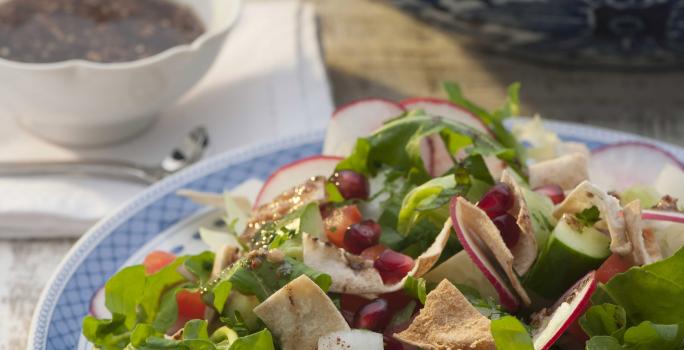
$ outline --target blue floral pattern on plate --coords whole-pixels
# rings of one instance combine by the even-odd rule
[[[570,65],[608,66],[651,68],[684,67],[684,0],[507,0],[392,0],[395,4],[415,16],[448,29],[472,36],[477,44],[496,50],[533,60]]]
[[[268,144],[236,150],[204,161],[153,186],[132,200],[123,208],[94,227],[74,246],[44,290],[34,315],[28,348],[38,350],[46,349],[53,350],[74,349],[79,345],[82,318],[88,313],[91,298],[110,276],[123,266],[141,260],[146,251],[161,248],[181,252],[199,250],[194,230],[208,215],[207,210],[175,194],[179,188],[218,192],[232,188],[250,178],[264,179],[273,171],[282,165],[300,158],[320,153],[323,133],[313,133],[276,141]],[[592,148],[608,143],[629,140],[645,140],[659,145],[673,153],[680,159],[684,159],[684,149],[624,133],[566,123],[547,121],[546,125],[560,134],[563,139],[585,142]],[[81,340],[80,347],[86,347]]]

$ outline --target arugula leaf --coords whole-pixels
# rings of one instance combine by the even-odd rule
[[[457,287],[470,303],[484,316],[492,320],[496,320],[508,315],[497,301],[492,298],[488,298],[482,297],[476,289],[468,286],[459,284]]]
[[[217,311],[221,314],[222,313],[231,291],[232,287],[232,282],[223,280],[217,283],[211,291],[213,296],[212,304]]]
[[[243,337],[237,339],[231,346],[228,350],[275,350],[271,333],[266,329],[264,329],[256,333]]]
[[[590,340],[586,342],[586,350],[622,350],[623,348],[617,339],[613,337],[609,336],[593,336]]]
[[[532,340],[526,329],[519,320],[512,316],[504,316],[504,317],[491,321],[491,331],[496,345],[496,349],[501,350],[533,350],[534,348]]]
[[[580,212],[575,214],[575,218],[581,226],[585,228],[587,227],[591,227],[600,220],[600,211],[596,206],[592,206],[592,207],[585,209]]]
[[[105,285],[105,304],[107,308],[112,314],[116,314],[124,316],[125,320],[125,325],[128,329],[132,329],[137,320],[137,314],[136,309],[141,300],[145,290],[145,283],[146,279],[145,268],[141,265],[137,265],[122,269],[108,280]]]
[[[645,321],[649,321],[659,324],[674,324],[684,321],[684,295],[684,249],[680,249],[673,256],[655,263],[641,267],[634,267],[623,273],[616,275],[604,285],[599,285],[592,298],[592,302],[596,305],[606,303],[616,304],[624,308],[628,319],[633,325]]]
[[[587,335],[591,337],[604,335],[621,337],[627,325],[625,309],[617,305],[609,304],[594,305],[586,311],[579,321],[580,325]]]
[[[209,279],[211,275],[212,270],[215,257],[214,253],[210,251],[206,251],[197,255],[191,256],[186,259],[183,265],[187,270],[199,279],[201,283],[206,283]]]
[[[409,296],[420,301],[424,306],[427,294],[426,285],[426,281],[422,278],[415,278],[411,276],[408,276],[403,286],[404,292]]]
[[[91,316],[87,316],[84,318],[82,326],[83,334],[89,341],[102,350],[116,350],[123,349],[129,342],[130,331],[125,325],[126,316],[119,314],[113,314],[112,320],[99,320]]]
[[[330,275],[319,272],[296,260],[286,256],[282,262],[273,262],[268,260],[266,253],[253,252],[253,253],[235,263],[233,267],[223,273],[220,279],[222,281],[229,281],[233,288],[246,295],[254,295],[262,302],[286,284],[303,274],[309,277],[325,291],[327,291],[332,282]]]
[[[624,343],[626,348],[631,349],[647,350],[651,349],[670,350],[681,349],[684,336],[684,329],[681,324],[677,324],[661,325],[652,323],[648,321],[644,321],[638,325],[627,329],[624,334]]]

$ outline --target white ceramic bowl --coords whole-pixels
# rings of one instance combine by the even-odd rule
[[[82,60],[74,60],[52,63],[24,63],[0,59],[0,113],[11,115],[27,128],[40,136],[57,143],[71,145],[91,145],[111,143],[128,138],[142,131],[153,122],[160,111],[172,104],[195,84],[208,71],[219,52],[228,33],[238,19],[241,7],[241,0],[174,0],[193,8],[206,27],[206,32],[189,44],[174,47],[153,56],[131,62],[113,63],[98,63]]]

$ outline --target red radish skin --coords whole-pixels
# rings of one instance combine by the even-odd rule
[[[561,203],[565,199],[565,195],[563,189],[558,185],[553,184],[551,185],[547,185],[538,187],[533,190],[540,194],[547,196],[551,200],[554,205]]]
[[[610,144],[594,149],[589,164],[590,180],[603,188],[610,190],[622,191],[634,185],[651,185],[658,176],[666,164],[671,164],[684,170],[684,164],[668,151],[654,144],[638,141],[628,141]]]
[[[519,306],[519,302],[513,292],[505,285],[503,280],[498,274],[482,252],[479,252],[479,248],[470,238],[463,228],[457,223],[459,222],[456,207],[458,197],[453,197],[450,204],[450,214],[454,229],[460,242],[473,262],[484,275],[486,279],[490,282],[498,293],[501,305],[505,307],[509,312],[513,312],[517,310]]]
[[[377,98],[372,98],[352,102],[337,109],[333,114],[328,127],[322,153],[326,155],[343,156],[347,156],[353,147],[358,138],[366,136],[381,127],[384,122],[405,112],[404,108],[395,102],[389,100]]]
[[[279,194],[295,186],[304,182],[312,177],[322,175],[327,177],[333,173],[336,166],[342,158],[334,156],[312,156],[292,162],[283,166],[271,174],[265,182],[255,200],[254,209],[269,202]]]
[[[684,223],[684,213],[678,212],[667,211],[653,210],[642,210],[642,219],[646,220],[671,222],[678,223]]]
[[[455,164],[444,142],[439,135],[431,135],[424,138],[421,142],[420,148],[421,152],[421,156],[426,170],[431,177],[437,177],[442,175],[452,168]]]
[[[474,115],[469,111],[445,99],[425,97],[419,97],[402,100],[399,104],[407,110],[412,110],[421,109],[430,114],[442,117],[460,122],[483,132],[493,135],[487,126],[483,123],[481,119]]]
[[[548,350],[562,335],[586,310],[590,303],[592,295],[596,289],[597,281],[595,277],[595,271],[591,271],[570,288],[559,300],[560,301],[564,300],[567,296],[577,289],[581,287],[580,293],[575,296],[582,298],[570,315],[560,327],[555,332],[551,339],[540,348],[542,350]]]

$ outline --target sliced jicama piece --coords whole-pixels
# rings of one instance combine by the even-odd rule
[[[590,299],[596,287],[595,271],[591,271],[566,292],[550,309],[550,314],[544,309],[545,314],[540,314],[533,316],[533,342],[535,350],[546,350],[550,348],[573,322],[583,314],[590,302]]]
[[[405,111],[402,106],[392,101],[376,98],[355,101],[341,107],[335,111],[328,126],[323,149],[323,154],[335,156],[348,156],[358,138],[366,136],[382,126],[384,122],[401,114]]]
[[[637,141],[629,141],[604,146],[594,150],[589,165],[590,180],[603,188],[610,190],[622,191],[634,185],[652,185],[668,164],[680,169],[684,169],[682,162],[669,152],[655,145]]]
[[[487,221],[481,218],[488,218],[484,211],[479,216],[476,212],[481,210],[460,197],[454,197],[451,202],[450,209],[451,219],[459,240],[474,263],[482,272],[498,293],[501,304],[509,311],[516,311],[519,305],[518,298],[509,286],[512,276],[518,284],[516,291],[520,290],[526,304],[530,303],[529,298],[522,288],[513,271],[513,255],[506,247],[498,231],[491,220]],[[496,246],[499,251],[497,255],[502,256],[502,260],[508,261],[505,272],[498,261],[492,257],[494,253],[489,245],[498,240],[500,241]],[[472,231],[482,229],[494,230],[497,235],[490,235],[484,240]]]
[[[93,295],[90,302],[90,314],[98,319],[107,319],[112,317],[111,312],[107,308],[105,302],[105,291],[104,287],[100,287]]]
[[[651,210],[643,210],[641,215],[642,219],[646,220],[659,221],[663,221],[684,224],[684,213],[680,212],[669,211]]]
[[[313,177],[321,175],[327,177],[332,174],[337,164],[343,158],[332,156],[314,156],[302,159],[283,166],[277,170],[266,180],[257,197],[255,203],[255,207],[268,203],[285,191],[290,189],[295,186],[300,184]]]
[[[482,120],[470,112],[459,106],[458,106],[447,100],[436,98],[411,98],[400,102],[401,106],[407,110],[422,110],[431,115],[438,116],[453,120],[459,122],[488,134],[491,134],[491,132],[482,121]]]
[[[348,331],[340,331],[331,333],[321,337],[318,341],[318,350],[383,350],[384,347],[382,334],[365,330],[357,329],[353,329]]]

